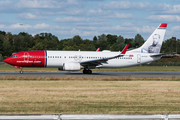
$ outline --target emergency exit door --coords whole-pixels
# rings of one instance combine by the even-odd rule
[[[139,53],[137,56],[137,63],[141,63],[141,55]]]

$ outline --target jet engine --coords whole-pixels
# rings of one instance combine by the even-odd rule
[[[58,70],[72,71],[79,71],[81,68],[80,63],[64,63],[62,68],[58,68]]]

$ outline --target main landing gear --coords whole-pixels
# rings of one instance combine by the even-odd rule
[[[83,70],[83,74],[92,74],[92,71],[88,69],[89,70],[85,69]]]

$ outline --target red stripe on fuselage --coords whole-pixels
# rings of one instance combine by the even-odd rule
[[[45,58],[46,60],[45,51],[44,50],[40,51],[26,51],[20,52],[13,54],[14,55],[6,59],[5,60],[6,63],[16,66],[25,67],[45,67]],[[17,57],[12,57],[15,56]]]

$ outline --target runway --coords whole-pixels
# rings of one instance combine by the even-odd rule
[[[180,71],[151,71],[147,72],[147,71],[142,72],[140,71],[141,72],[136,72],[132,71],[124,72],[120,71],[122,72],[94,72],[91,74],[84,74],[81,72],[25,72],[22,74],[21,74],[18,72],[0,72],[0,76],[25,76],[42,77],[42,76],[45,77],[64,77],[68,76],[75,77],[173,77],[171,76],[176,77],[180,77]]]

